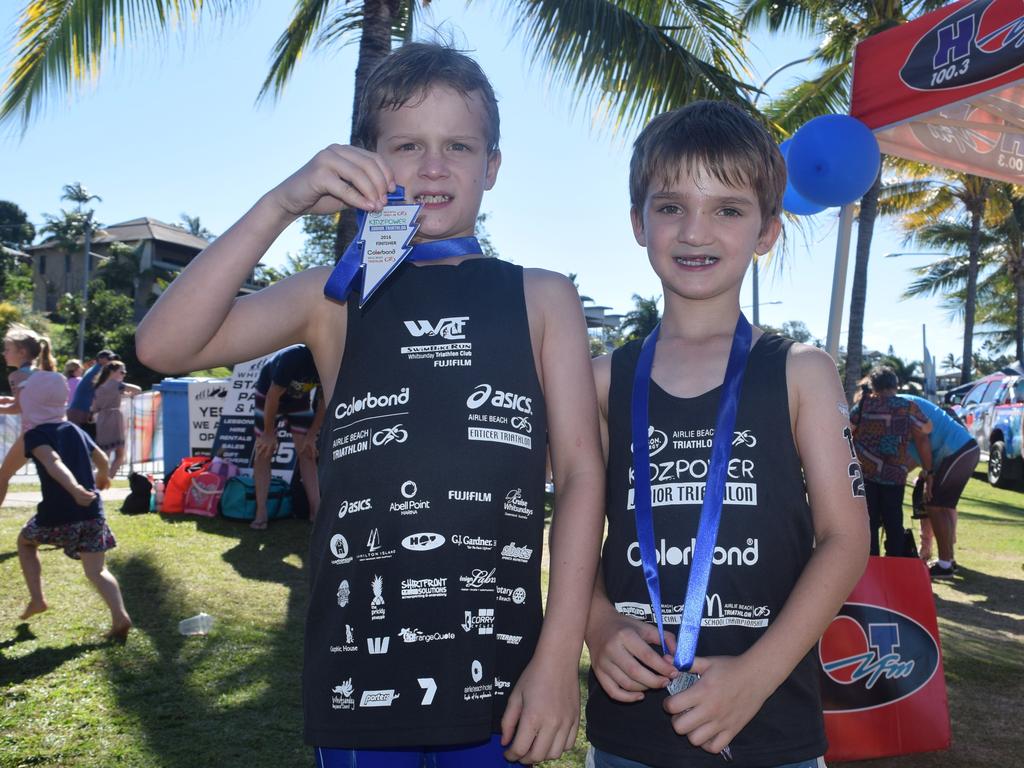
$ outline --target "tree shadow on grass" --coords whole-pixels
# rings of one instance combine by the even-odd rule
[[[1019,525],[1024,523],[1024,508],[1015,508],[1008,505],[977,498],[972,498],[965,495],[961,497],[961,507],[958,512],[959,516],[966,519],[983,521],[998,524]],[[964,500],[970,502],[972,506],[992,511],[994,514],[990,515],[976,512],[962,508]]]
[[[957,644],[952,667],[946,671],[956,673],[962,666],[964,674],[998,681],[1007,672],[1024,673],[1024,620],[1021,616],[1021,600],[1024,584],[1021,580],[995,576],[960,566],[957,577],[947,584],[969,601],[944,599],[940,593],[935,595],[937,613],[943,622],[943,636],[945,641]]]
[[[13,662],[5,663],[0,674],[0,686],[12,686],[47,675],[60,667],[65,663],[83,654],[110,643],[94,642],[92,643],[78,643],[62,647],[43,647],[37,648]],[[11,643],[19,641],[15,638]],[[0,659],[3,655],[0,650]]]
[[[15,629],[15,633],[14,637],[8,639],[0,642],[0,650],[10,647],[18,643],[36,639],[37,637],[31,630],[28,622],[22,622],[17,625]]]
[[[138,632],[145,636],[129,644],[133,652],[120,653],[110,659],[108,674],[120,709],[137,722],[158,765],[168,768],[191,768],[195,765],[309,766],[311,753],[301,742],[301,713],[299,689],[301,662],[301,623],[304,598],[296,588],[289,591],[286,621],[276,630],[218,624],[207,638],[184,638],[177,633],[176,622],[190,610],[180,585],[167,580],[154,557],[136,554],[119,564],[118,574]]]

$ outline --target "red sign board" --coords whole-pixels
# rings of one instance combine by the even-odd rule
[[[864,575],[819,642],[822,698],[829,749],[826,758],[830,761],[860,760],[887,756],[946,749],[950,742],[950,721],[934,603],[928,570],[917,558],[871,557]]]
[[[874,131],[883,153],[1019,184],[1024,177],[1024,3],[1019,0],[961,0],[864,40],[856,48],[850,112]]]

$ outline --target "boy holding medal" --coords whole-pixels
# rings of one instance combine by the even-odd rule
[[[476,63],[458,52],[435,45],[410,43],[383,60],[366,82],[355,133],[359,146],[330,146],[269,193],[191,263],[167,290],[138,330],[138,351],[147,364],[160,370],[181,370],[255,358],[290,344],[305,343],[313,353],[328,405],[319,450],[321,505],[312,532],[303,689],[306,741],[315,748],[318,766],[497,766],[555,758],[574,743],[579,714],[577,668],[599,551],[603,478],[596,404],[581,306],[571,283],[561,276],[483,257],[473,234],[483,192],[494,185],[500,163],[498,110],[491,85]],[[237,290],[281,230],[302,214],[336,212],[346,206],[361,212],[362,232],[336,269],[313,268],[236,301]],[[546,451],[554,465],[558,512],[551,532],[550,585],[544,621],[539,592]],[[364,262],[363,304],[347,293]],[[402,264],[396,258],[412,236],[412,252]]]
[[[846,404],[834,362],[822,351],[753,329],[739,311],[740,286],[752,255],[768,253],[779,234],[786,166],[767,132],[739,108],[726,103],[699,102],[655,118],[636,139],[630,173],[632,229],[664,286],[664,320],[646,341],[631,343],[594,362],[607,464],[607,536],[586,634],[593,665],[586,723],[596,768],[711,766],[730,760],[741,766],[815,766],[826,751],[814,645],[862,573],[868,553],[863,485],[851,444]]]

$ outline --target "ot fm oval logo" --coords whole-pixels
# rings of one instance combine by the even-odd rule
[[[846,603],[826,630],[818,645],[822,673],[821,678],[822,705],[825,712],[850,712],[879,708],[904,699],[922,688],[931,680],[938,668],[939,650],[934,638],[923,626],[904,614],[880,606],[857,603]]]

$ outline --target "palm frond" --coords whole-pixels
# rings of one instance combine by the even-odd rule
[[[910,234],[910,241],[920,246],[939,249],[956,254],[966,256],[969,251],[969,243],[971,236],[971,226],[969,220],[962,218],[958,220],[946,221],[940,221],[921,227]],[[980,234],[981,257],[982,261],[993,258],[994,251],[992,247],[998,245],[998,239],[993,233],[983,230]]]
[[[934,193],[934,188],[930,181],[897,181],[884,184],[880,190],[878,204],[878,214],[884,216],[905,215],[925,205]]]
[[[184,21],[196,21],[207,8],[220,16],[233,6],[241,4],[243,0],[29,0],[22,11],[17,24],[10,74],[0,90],[0,124],[18,119],[23,131],[50,95],[72,93],[85,82],[92,81],[99,77],[105,52],[125,45],[131,40],[167,30]]]
[[[594,101],[598,111],[613,121],[616,126],[642,124],[656,114],[699,98],[730,99],[747,106],[743,93],[753,89],[738,79],[742,38],[728,9],[710,0],[676,0],[672,2],[651,3],[640,0],[534,0],[518,2],[506,1],[505,5],[516,33],[522,33],[532,51],[534,62],[543,61],[555,81],[566,84],[577,102]]]
[[[813,79],[804,81],[787,90],[778,98],[774,100],[766,111],[773,122],[791,134],[802,125],[817,116],[832,113],[844,113],[848,111],[851,80],[851,68],[847,62],[827,67]]]
[[[279,37],[274,46],[271,68],[262,85],[257,98],[258,102],[269,94],[278,97],[314,34],[319,30],[333,0],[297,0],[293,16],[284,33]],[[349,8],[341,15],[347,18],[351,16],[354,21],[353,26],[358,26],[363,15],[359,11]]]
[[[799,0],[795,2],[784,0],[741,0],[739,7],[742,27],[746,30],[763,23],[771,32],[795,32],[806,37],[812,36],[818,29],[821,23],[831,13],[826,3],[815,0]]]

